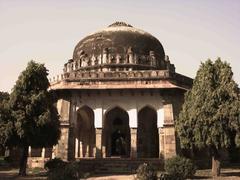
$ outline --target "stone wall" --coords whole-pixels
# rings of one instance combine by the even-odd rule
[[[163,157],[167,158],[176,154],[176,136],[174,126],[174,120],[177,116],[181,108],[184,90],[176,90],[171,89],[167,90],[101,90],[72,90],[67,93],[62,90],[61,96],[69,96],[67,99],[71,99],[67,101],[66,97],[58,100],[60,104],[58,108],[60,110],[62,123],[62,135],[56,148],[56,156],[69,160],[76,157],[75,134],[77,123],[77,111],[82,107],[86,106],[92,109],[94,113],[94,126],[96,129],[96,138],[95,157],[105,157],[106,147],[102,146],[103,141],[102,139],[102,130],[105,118],[105,114],[114,107],[119,107],[123,109],[128,113],[129,119],[129,125],[131,129],[137,129],[138,125],[138,113],[142,108],[147,106],[153,108],[157,114],[157,125],[159,129],[159,157]],[[131,142],[132,144],[138,139],[134,139],[134,134],[132,134]],[[62,109],[64,107],[69,109],[69,111]],[[69,120],[66,120],[68,112]],[[72,127],[72,133],[70,133]],[[135,151],[134,148],[130,147]]]

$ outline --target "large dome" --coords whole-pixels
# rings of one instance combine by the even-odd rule
[[[76,46],[73,53],[73,58],[65,66],[65,70],[69,69],[69,70],[98,71],[118,71],[141,70],[166,69],[169,63],[165,59],[165,53],[163,47],[157,38],[146,32],[142,30],[135,28],[128,24],[123,22],[115,22],[106,28],[95,33],[89,35],[80,41]]]

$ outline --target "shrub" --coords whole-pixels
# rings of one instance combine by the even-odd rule
[[[66,163],[62,166],[57,166],[59,167],[54,168],[50,171],[48,173],[48,180],[77,180],[84,176],[83,175],[80,171],[80,169],[77,162],[69,162],[71,163]]]
[[[42,172],[43,172],[44,169],[40,167],[35,167],[31,169],[31,173],[34,174],[38,174]]]
[[[183,157],[177,156],[174,157],[169,159],[168,158],[165,162],[165,169],[168,174],[174,179],[185,179],[191,177],[195,174],[196,170],[196,169],[192,161],[189,159]]]
[[[159,180],[173,180],[173,178],[171,178],[171,176],[169,174],[161,172],[159,175]]]
[[[145,163],[144,163],[140,165],[137,170],[137,179],[140,180],[156,180],[157,178],[157,174],[152,165]]]
[[[65,167],[65,166],[67,163],[59,158],[55,158],[50,160],[49,160],[45,163],[44,168],[49,171],[51,171],[57,168]]]
[[[64,172],[64,177],[70,179],[79,179],[82,175],[79,170],[79,167],[77,162],[70,162],[72,163],[68,163],[65,167]]]

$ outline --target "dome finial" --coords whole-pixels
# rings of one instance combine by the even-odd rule
[[[115,27],[120,26],[133,27],[133,26],[124,22],[120,21],[117,21],[112,24],[107,27]]]

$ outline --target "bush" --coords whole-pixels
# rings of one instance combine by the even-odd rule
[[[67,163],[59,158],[55,158],[50,160],[49,160],[45,163],[44,168],[49,171],[51,171],[58,168],[65,167],[65,166]]]
[[[163,173],[163,172],[159,174],[159,180],[173,180],[173,178],[171,178],[171,176],[166,173]]]
[[[157,174],[152,165],[145,163],[143,164],[142,164],[138,167],[137,172],[137,179],[140,180],[156,180],[157,178]]]
[[[77,162],[69,162],[71,163],[66,163],[62,166],[59,166],[55,168],[52,168],[48,173],[48,180],[77,180],[84,176],[83,175],[80,171],[80,169]]]
[[[66,178],[73,179],[80,179],[78,178],[82,177],[82,175],[79,170],[79,167],[77,162],[70,162],[72,163],[68,163],[66,167],[65,165],[64,174],[65,180]]]
[[[174,179],[178,179],[180,180],[192,177],[195,174],[196,170],[196,169],[192,161],[189,159],[183,157],[177,156],[174,157],[169,159],[168,158],[165,162],[165,169],[168,174]]]

